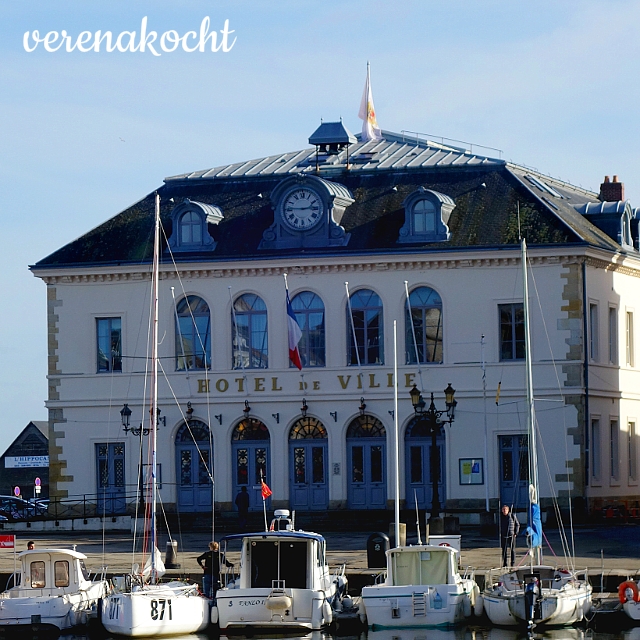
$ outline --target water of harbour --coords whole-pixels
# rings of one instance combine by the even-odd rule
[[[301,636],[258,634],[250,636],[231,636],[230,640],[250,638],[250,640],[272,640],[276,638],[286,638],[290,640],[534,640],[640,640],[640,626],[618,631],[597,631],[591,628],[574,627],[536,631],[528,635],[525,631],[496,628],[479,625],[463,626],[451,629],[392,629],[363,632],[356,635],[333,635],[327,631],[317,631]],[[87,634],[67,634],[60,636],[60,640],[112,640],[103,631]],[[214,635],[195,634],[182,636],[177,640],[210,640]],[[227,640],[227,636],[221,635],[219,640]]]

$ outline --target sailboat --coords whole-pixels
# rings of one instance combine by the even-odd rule
[[[173,636],[193,633],[204,630],[210,622],[210,601],[201,595],[197,584],[178,581],[163,583],[157,581],[165,573],[157,546],[156,509],[157,489],[157,468],[156,453],[157,449],[158,345],[158,305],[160,238],[160,198],[156,193],[155,204],[155,226],[152,277],[152,331],[150,425],[149,423],[151,464],[150,556],[142,573],[135,571],[130,575],[114,580],[114,589],[102,599],[102,622],[108,632],[129,637],[148,636]]]
[[[399,498],[398,443],[397,326],[394,320],[394,371],[395,467],[395,530],[396,547],[387,551],[387,566],[385,578],[373,585],[362,587],[361,600],[368,626],[374,630],[388,628],[392,629],[449,626],[457,624],[471,616],[479,590],[472,574],[461,576],[458,571],[457,550],[450,546],[442,546],[438,544],[421,544],[419,529],[417,545],[399,545]]]
[[[529,630],[539,624],[558,626],[570,625],[583,619],[590,610],[592,589],[587,578],[586,570],[577,572],[574,568],[561,568],[542,564],[542,527],[539,500],[539,490],[535,415],[531,353],[531,342],[528,299],[527,256],[526,240],[521,240],[521,256],[523,275],[527,415],[528,436],[530,440],[529,453],[529,469],[530,473],[528,526],[527,533],[529,544],[529,565],[514,569],[500,568],[489,572],[483,594],[483,607],[492,623],[505,626],[526,625]]]

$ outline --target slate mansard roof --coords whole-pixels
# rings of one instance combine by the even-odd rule
[[[621,245],[577,211],[589,203],[598,203],[598,195],[503,160],[479,155],[457,147],[385,132],[381,141],[357,142],[336,154],[316,154],[315,147],[166,178],[160,188],[162,221],[167,239],[172,234],[170,211],[186,199],[214,206],[221,210],[223,217],[218,224],[209,224],[209,231],[217,243],[215,250],[200,255],[189,253],[178,255],[175,260],[207,262],[274,258],[280,255],[335,255],[425,253],[467,248],[494,249],[513,247],[518,243],[518,208],[520,213],[520,225],[529,245],[586,244],[612,251],[623,251]],[[259,250],[263,232],[273,223],[274,215],[269,193],[284,179],[295,174],[315,175],[347,187],[355,201],[346,208],[340,223],[350,237],[347,246],[319,249]],[[149,195],[101,225],[38,262],[32,269],[135,263],[151,259],[154,194]],[[448,221],[450,240],[419,245],[398,243],[398,234],[405,221],[404,200],[421,187],[444,194],[456,203]]]

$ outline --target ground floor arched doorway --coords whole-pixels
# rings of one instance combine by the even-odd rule
[[[328,449],[327,431],[323,424],[315,418],[305,416],[292,425],[289,436],[290,476],[290,501],[291,509],[308,510],[326,510],[329,504],[327,455]]]
[[[213,458],[211,434],[207,425],[199,420],[190,420],[179,428],[175,437],[178,509],[182,512],[197,512],[210,511],[213,503],[213,471],[212,464]]]
[[[263,510],[262,487],[261,481],[264,480],[269,486],[270,482],[270,435],[267,426],[257,418],[247,418],[240,421],[233,430],[232,439],[233,499],[244,486],[249,494],[249,511],[259,511]],[[267,509],[270,505],[270,498],[267,498]]]
[[[428,428],[428,423],[417,415],[408,425],[405,436],[405,503],[408,508],[415,508],[416,501],[419,509],[430,510],[432,505],[434,476],[432,466],[432,437]],[[435,442],[439,452],[439,460],[440,464],[439,473],[438,492],[441,505],[445,505],[446,497],[446,473],[445,436],[441,428]]]
[[[352,509],[385,509],[387,493],[386,488],[386,431],[383,424],[375,417],[368,415],[362,415],[354,419],[347,428],[346,440],[347,444],[348,484],[348,507]]]

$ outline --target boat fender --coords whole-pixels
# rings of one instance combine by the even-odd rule
[[[623,604],[628,601],[639,602],[640,598],[638,587],[636,583],[632,581],[626,581],[619,585],[618,589],[619,601]]]
[[[333,619],[333,614],[331,606],[328,600],[324,599],[322,607],[322,611],[324,620],[323,624],[330,625]]]
[[[478,595],[476,598],[474,608],[474,615],[478,617],[482,617],[484,610],[484,599],[482,595]]]
[[[472,611],[471,601],[468,593],[464,593],[462,597],[462,604],[463,614],[465,618],[471,617]]]
[[[278,595],[269,595],[266,599],[265,604],[266,608],[273,611],[278,610],[290,609],[292,604],[291,598],[285,594],[280,594]]]

